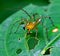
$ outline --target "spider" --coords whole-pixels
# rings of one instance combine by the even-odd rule
[[[25,25],[23,28],[24,30],[27,29],[28,30],[27,34],[30,34],[31,32],[31,30],[35,29],[36,33],[35,35],[37,35],[34,37],[37,37],[38,29],[37,30],[37,25],[41,23],[43,24],[42,20],[42,16],[40,16],[40,18],[35,19],[35,16],[39,14],[36,13],[31,16],[30,16],[28,12],[23,9],[20,9],[23,11],[28,15],[31,20],[31,21],[27,19],[22,19],[21,22],[19,20],[14,23],[13,25],[18,22],[20,22],[20,23],[15,32],[16,33],[17,32],[20,25],[22,24],[26,24]],[[58,29],[54,24],[54,23],[51,18],[52,17],[47,16],[44,18],[48,18],[51,22],[52,26],[56,28],[51,31],[53,32],[57,32],[58,30]],[[47,33],[47,27],[46,29],[46,35]],[[26,23],[24,23],[24,22],[25,22]]]

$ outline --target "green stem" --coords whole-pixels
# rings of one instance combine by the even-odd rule
[[[55,41],[59,38],[60,34],[58,34],[54,39],[47,44],[47,46],[45,46],[45,47],[41,53],[44,53]]]

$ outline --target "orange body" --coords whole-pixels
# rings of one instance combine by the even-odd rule
[[[28,32],[29,31],[35,28],[35,26],[39,23],[41,19],[39,19],[35,22],[31,22],[27,23],[26,28],[27,30],[28,28]]]
[[[31,22],[27,24],[26,27],[28,30],[28,31],[32,30],[35,26],[35,23]]]

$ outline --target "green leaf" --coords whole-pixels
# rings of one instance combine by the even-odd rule
[[[39,37],[35,38],[35,32],[36,34],[35,30],[30,31],[33,32],[31,34],[27,36],[26,33],[27,35],[27,28],[25,31],[23,28],[24,24],[21,24],[17,32],[15,33],[14,33],[16,30],[19,24],[22,20],[22,18],[29,19],[27,20],[31,21],[28,15],[21,10],[15,13],[11,16],[8,18],[6,19],[8,20],[1,24],[1,25],[0,29],[2,33],[1,32],[1,37],[2,39],[2,36],[4,41],[1,42],[5,44],[0,44],[4,47],[3,52],[1,49],[0,51],[4,53],[3,54],[2,56],[5,56],[3,55],[8,56],[46,56],[42,54],[45,53],[49,48],[53,50],[49,52],[51,53],[48,55],[52,55],[53,56],[53,55],[55,48],[53,47],[60,47],[60,37],[59,39],[60,35],[60,29],[59,22],[60,24],[59,17],[60,19],[59,12],[59,8],[58,10],[59,6],[59,3],[56,3],[57,2],[54,0],[50,2],[52,3],[48,6],[41,7],[31,4],[23,8],[32,16],[34,13],[38,13],[38,16],[36,16],[36,19],[40,17],[40,15],[44,17],[43,19],[42,17],[43,23],[44,21],[43,26],[40,24],[37,25],[38,31],[38,36]],[[55,27],[51,26],[51,24],[50,20],[47,19],[43,16],[50,16],[53,20],[55,25],[58,27],[59,31],[55,33],[52,32],[52,29]],[[48,39],[46,33],[46,28],[44,26],[48,27]],[[3,35],[3,31],[5,33],[4,36]],[[20,22],[15,22],[18,20]],[[58,21],[57,19],[58,17]],[[4,30],[1,30],[2,29]],[[58,2],[58,0],[57,1]]]

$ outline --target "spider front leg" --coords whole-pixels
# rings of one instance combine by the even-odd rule
[[[51,23],[54,28],[52,31],[53,32],[58,32],[58,27],[56,26],[55,25],[51,17],[47,16],[47,17],[51,22]]]
[[[20,20],[17,20],[17,21],[13,23],[10,29],[12,30],[14,25],[18,22],[20,22]],[[13,32],[11,31],[8,33],[11,34]]]
[[[35,22],[35,16],[39,14],[38,13],[34,13],[32,16],[32,18]]]
[[[15,31],[14,32],[14,33],[18,33],[17,32],[19,28],[21,24],[22,25],[28,22],[28,20],[24,19],[20,19],[22,20],[16,20],[18,21],[14,22],[11,28],[12,30],[14,25],[15,26],[16,23],[18,23],[18,25]],[[10,30],[10,35],[12,33]],[[24,28],[25,26],[22,28],[25,30]]]

